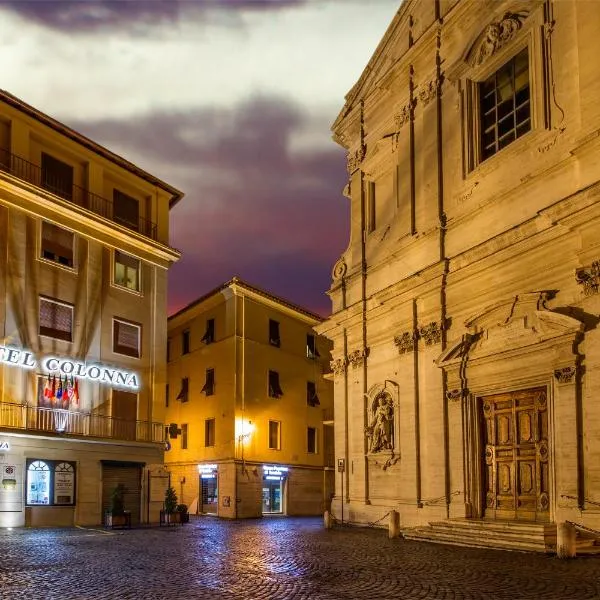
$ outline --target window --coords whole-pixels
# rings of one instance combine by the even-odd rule
[[[50,337],[67,341],[72,341],[73,306],[68,304],[42,297],[40,297],[39,328],[39,334]]]
[[[170,362],[171,358],[171,339],[167,339],[166,356],[167,363],[168,362]]]
[[[269,321],[269,343],[274,346],[280,347],[281,341],[280,339],[279,322],[271,319]]]
[[[117,319],[113,319],[113,352],[115,353],[138,358],[140,357],[140,350],[141,326]]]
[[[73,183],[74,179],[73,172],[73,167],[43,152],[41,158],[41,186],[45,189],[59,196],[68,200],[73,200]]]
[[[190,332],[189,330],[185,330],[182,334],[182,354],[184,355],[189,353],[190,351]]]
[[[135,291],[140,291],[140,260],[123,253],[115,249],[114,256],[114,284]]]
[[[215,319],[208,319],[206,323],[206,330],[201,340],[203,342],[207,344],[213,343],[215,339]]]
[[[211,447],[215,446],[215,418],[205,419],[205,447]]]
[[[42,225],[41,257],[47,260],[72,268],[74,264],[74,233],[44,221]]]
[[[280,386],[279,379],[279,372],[269,370],[268,379],[268,395],[274,398],[278,398],[284,394]]]
[[[130,229],[137,231],[139,228],[139,202],[134,198],[116,189],[113,192],[113,220],[118,223]]]
[[[308,453],[315,454],[317,453],[317,429],[312,427],[308,427],[307,432],[307,449]]]
[[[181,449],[183,450],[188,448],[188,424],[182,424],[181,427]]]
[[[214,369],[206,369],[206,376],[205,383],[201,391],[207,396],[214,395],[214,387],[215,383],[214,378]]]
[[[367,225],[366,223],[368,233],[375,231],[376,227],[376,186],[375,182],[368,182],[367,207]]]
[[[44,505],[48,506],[55,505],[75,505],[75,462],[32,459],[27,459],[26,501],[27,505],[37,506]],[[8,482],[5,477],[4,482]]]
[[[306,347],[307,357],[310,359],[314,359],[321,356],[320,355],[316,347],[315,335],[307,334],[306,343]]]
[[[165,407],[168,407],[169,405],[170,389],[169,384],[166,384],[165,393]]]
[[[320,404],[319,399],[316,392],[316,384],[313,382],[307,381],[307,404],[312,407],[316,406]]]
[[[280,421],[273,421],[269,420],[269,449],[281,450]]]
[[[531,129],[530,87],[528,50],[524,49],[487,79],[479,84],[479,99],[481,138],[481,160],[485,160]]]
[[[189,383],[189,379],[186,377],[181,379],[181,389],[176,399],[176,400],[180,400],[182,402],[187,402],[188,400]]]

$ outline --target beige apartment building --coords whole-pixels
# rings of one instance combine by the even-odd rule
[[[346,480],[338,477],[333,512],[356,522],[371,523],[397,510],[404,533],[415,538],[552,551],[558,524],[565,522],[600,530],[600,328],[600,71],[596,65],[600,49],[600,6],[595,2],[443,0],[404,0],[334,124],[334,139],[348,150],[349,181],[345,191],[351,210],[350,244],[332,270],[332,316],[316,330],[334,341],[335,456],[346,461]]]
[[[168,383],[165,401],[170,449],[165,452],[165,461],[180,502],[188,505],[191,513],[212,514],[227,518],[257,517],[268,514],[311,515],[321,514],[329,504],[333,489],[333,383],[323,377],[328,373],[331,343],[314,332],[313,327],[322,321],[319,316],[238,279],[234,278],[168,318]]]
[[[156,520],[162,504],[165,478],[161,477],[164,447],[163,404],[166,373],[165,369],[167,270],[181,255],[169,246],[169,211],[183,195],[177,190],[6,92],[0,94],[0,526],[92,525],[101,523],[113,489],[120,483],[126,486],[125,509],[130,511],[132,523]]]

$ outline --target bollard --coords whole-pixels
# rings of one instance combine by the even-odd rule
[[[392,510],[389,515],[389,526],[388,535],[390,539],[394,538],[399,537],[400,533],[400,522],[399,515],[398,511]]]
[[[329,511],[325,511],[324,514],[324,526],[327,530],[332,528],[332,519],[331,515]]]
[[[558,523],[557,530],[557,557],[563,559],[568,558],[572,558],[576,556],[576,530],[570,523],[566,522]]]

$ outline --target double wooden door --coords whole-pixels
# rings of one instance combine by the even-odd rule
[[[549,467],[547,388],[534,388],[480,398],[483,423],[484,473],[484,517],[489,518],[516,520],[549,521]]]

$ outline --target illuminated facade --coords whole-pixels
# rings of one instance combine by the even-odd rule
[[[316,335],[313,328],[322,319],[311,313],[235,278],[170,317],[168,323],[168,385],[165,399],[167,424],[172,433],[165,460],[180,502],[190,505],[190,512],[215,514],[228,518],[256,517],[264,514],[319,515],[329,503],[333,482],[333,447],[332,382],[324,377],[328,369],[330,342]]]
[[[167,269],[180,255],[169,246],[169,210],[183,195],[177,190],[9,94],[0,91],[0,526],[101,524],[113,490],[119,482],[126,486],[125,505],[133,523],[158,520],[165,480],[160,478],[164,448],[163,402],[166,372],[165,358]],[[151,478],[161,490],[154,493],[150,485]]]
[[[343,487],[338,477],[333,511],[357,522],[374,522],[396,509],[406,535],[427,539],[548,551],[556,540],[557,524],[568,521],[600,529],[600,461],[598,388],[600,379],[600,267],[599,72],[595,65],[600,43],[598,5],[592,2],[439,0],[428,2],[405,0],[333,125],[334,139],[348,150],[348,196],[351,214],[350,244],[334,267],[330,292],[334,314],[316,330],[333,341],[336,457],[345,459],[347,468]]]

